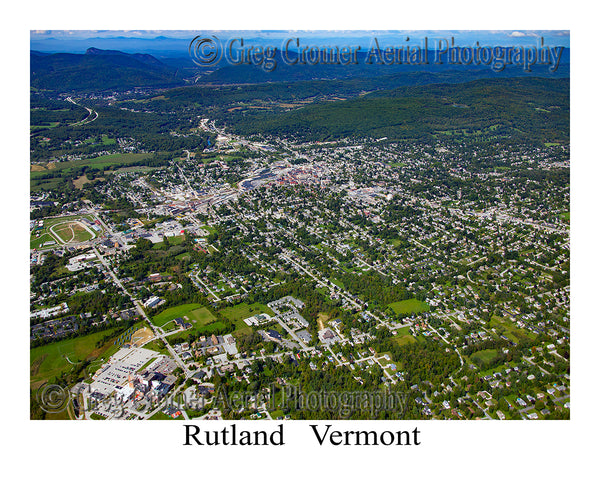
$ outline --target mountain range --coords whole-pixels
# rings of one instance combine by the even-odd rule
[[[31,86],[36,88],[54,90],[100,90],[150,86],[175,86],[183,84],[183,80],[179,70],[162,62],[151,55],[138,53],[130,54],[112,50],[103,50],[89,47],[85,54],[60,53],[50,54],[34,51],[30,51],[30,78]]]

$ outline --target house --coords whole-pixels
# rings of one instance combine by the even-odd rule
[[[186,360],[190,360],[192,358],[192,354],[188,351],[185,351],[181,356],[181,357],[184,361]]]

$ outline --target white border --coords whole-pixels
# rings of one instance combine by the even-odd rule
[[[595,28],[592,11],[578,11],[572,3],[553,1],[533,4],[512,0],[489,4],[479,2],[351,2],[335,5],[313,0],[300,2],[277,1],[215,2],[130,2],[109,0],[95,3],[57,1],[20,4],[18,14],[5,12],[5,60],[3,98],[9,107],[2,114],[5,173],[3,177],[2,200],[8,213],[2,243],[4,256],[3,303],[10,305],[4,318],[4,382],[2,412],[9,417],[7,471],[20,471],[53,478],[72,476],[103,478],[110,476],[214,476],[254,478],[276,475],[297,477],[334,475],[338,477],[366,478],[377,475],[463,478],[478,476],[485,478],[517,477],[558,478],[574,471],[586,471],[596,454],[595,438],[585,433],[594,431],[598,379],[595,374],[597,327],[596,289],[597,258],[596,221],[598,157],[597,152],[597,58],[593,50]],[[283,448],[221,448],[183,447],[183,427],[177,422],[93,422],[29,422],[29,371],[28,324],[23,313],[29,310],[27,266],[28,170],[29,30],[50,27],[54,29],[307,29],[571,29],[572,58],[572,336],[572,420],[565,422],[401,422],[402,428],[420,427],[424,444],[419,447],[327,447],[318,447],[306,422],[286,422],[285,428],[290,444]],[[344,428],[384,428],[382,422],[345,422]]]

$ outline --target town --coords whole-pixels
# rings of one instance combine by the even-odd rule
[[[211,119],[200,118],[196,127],[216,140],[202,150],[185,149],[157,166],[133,166],[84,172],[72,188],[31,191],[31,388],[52,379],[68,388],[75,401],[55,417],[98,419],[296,419],[359,418],[516,419],[569,418],[569,294],[569,145],[467,145],[449,138],[432,143],[403,143],[382,139],[309,142],[291,138],[248,138],[230,133]],[[292,386],[296,392],[399,392],[407,397],[404,409],[372,411],[359,405],[335,410],[281,399]],[[129,156],[134,141],[121,139],[115,145]],[[44,365],[44,359],[54,357],[55,366]]]

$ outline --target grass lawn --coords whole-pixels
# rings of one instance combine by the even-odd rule
[[[184,419],[183,415],[179,415],[176,419],[170,416],[165,414],[161,411],[159,411],[151,417],[150,416],[149,420],[182,420]]]
[[[79,220],[83,218],[86,218],[94,222],[94,217],[91,215],[72,215],[70,216],[64,216],[49,218],[44,219],[44,228],[48,228],[56,224],[71,220],[72,221]]]
[[[393,342],[400,346],[412,343],[416,343],[417,341],[412,335],[408,334],[401,336],[397,336],[393,338]]]
[[[407,325],[406,327],[403,327],[396,330],[397,333],[396,337],[399,338],[405,336],[410,335],[410,326]]]
[[[177,235],[179,236],[175,236],[167,237],[167,241],[169,246],[173,246],[181,244],[185,239],[185,235]],[[156,250],[160,249],[164,247],[164,243],[163,241],[155,243],[152,248]]]
[[[106,135],[102,135],[102,144],[105,145],[112,145],[116,144],[116,140],[114,138],[110,138]]]
[[[157,352],[161,354],[164,354],[169,355],[169,352],[162,340],[154,340],[143,347]]]
[[[384,352],[377,353],[376,357],[378,358],[380,364],[385,368],[387,365],[395,363],[392,356],[391,352],[388,351]],[[386,360],[383,356],[388,355],[390,359]]]
[[[429,305],[426,303],[413,298],[414,299],[405,300],[393,303],[388,305],[397,314],[403,314],[418,313],[426,311],[429,311]]]
[[[176,318],[183,318],[187,316],[191,324],[199,321],[205,323],[216,319],[208,309],[200,304],[193,304],[185,304],[169,308],[160,313],[152,318],[152,323],[157,326],[161,327],[170,321]]]
[[[87,175],[83,174],[85,175],[82,175],[76,179],[72,180],[73,186],[77,189],[81,190],[85,184],[90,183],[92,182],[88,179]]]
[[[190,328],[169,338],[186,338],[192,333],[200,333],[205,335],[209,335],[225,328],[227,326],[222,322],[217,320],[209,309],[199,304],[185,304],[176,307],[172,307],[155,316],[152,320],[155,325],[162,327],[170,321],[176,318],[182,318],[187,322],[192,324],[192,328]]]
[[[70,371],[74,365],[87,359],[92,360],[102,356],[107,358],[110,349],[114,346],[112,341],[110,340],[100,347],[96,347],[96,343],[105,336],[113,333],[116,329],[109,329],[109,330],[97,332],[84,336],[52,343],[31,349],[30,352],[30,380],[32,384],[40,383],[48,381],[64,372]]]
[[[225,308],[220,310],[221,315],[234,322],[236,328],[234,333],[237,335],[247,335],[253,331],[243,320],[260,313],[265,313],[274,316],[274,312],[268,307],[260,303],[255,303],[250,305],[244,302],[234,306]]]
[[[477,365],[483,366],[487,365],[496,357],[498,353],[496,349],[488,349],[475,352],[470,356],[471,361]]]
[[[133,166],[129,167],[122,167],[115,170],[115,173],[132,172],[147,172],[152,171],[157,169],[157,167],[137,166]]]
[[[231,307],[227,307],[219,311],[227,318],[233,321],[242,320],[260,313],[266,313],[270,315],[270,316],[274,316],[274,312],[267,306],[257,302],[250,305],[244,302],[237,305]]]
[[[32,236],[31,240],[30,241],[30,249],[36,249],[41,248],[44,243],[48,241],[52,241],[56,242],[55,238],[48,233],[46,233],[48,232],[44,233],[38,237]]]
[[[193,333],[195,333],[208,336],[214,333],[216,334],[220,331],[222,332],[226,326],[222,321],[215,321],[215,322],[202,326],[195,328],[191,328],[172,335],[173,336],[166,337],[170,344],[173,345],[182,341],[187,341],[188,337]]]

